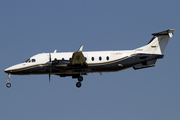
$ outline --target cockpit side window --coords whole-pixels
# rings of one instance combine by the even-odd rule
[[[32,62],[36,62],[36,60],[34,59],[32,59]]]

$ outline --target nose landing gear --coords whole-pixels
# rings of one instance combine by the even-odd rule
[[[9,72],[8,77],[8,81],[7,79],[8,83],[6,85],[7,88],[10,88],[11,87],[10,78],[11,74]]]
[[[6,85],[7,88],[10,88],[11,87],[11,83],[9,81]]]

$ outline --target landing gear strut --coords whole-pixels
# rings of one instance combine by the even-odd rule
[[[83,77],[81,76],[78,77],[78,82],[76,83],[76,87],[79,88],[80,88],[82,84],[80,83],[83,81]]]
[[[10,88],[11,87],[10,78],[11,74],[9,72],[8,77],[8,81],[7,79],[8,83],[7,82],[6,87]]]

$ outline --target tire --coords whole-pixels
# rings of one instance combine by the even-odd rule
[[[10,88],[11,87],[11,83],[8,82],[6,85],[7,88]]]
[[[76,85],[77,88],[80,88],[82,84],[80,83],[82,82],[77,82]]]
[[[81,76],[79,76],[78,79],[79,82],[82,82],[83,81],[83,77]]]

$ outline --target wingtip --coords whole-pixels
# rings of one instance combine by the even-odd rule
[[[78,51],[78,52],[82,52],[83,46],[84,45],[81,45]]]
[[[168,30],[174,32],[176,30],[174,29],[170,29]]]

